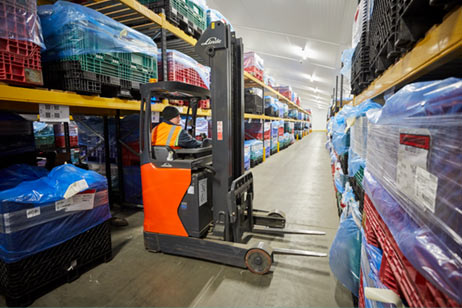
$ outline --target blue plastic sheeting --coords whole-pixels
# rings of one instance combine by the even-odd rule
[[[120,126],[121,140],[126,143],[130,143],[134,142],[139,141],[139,114],[132,114],[127,116],[125,116],[122,120],[121,118]]]
[[[368,243],[364,235],[364,231],[365,230],[361,229],[362,237],[361,258],[361,262],[362,278],[363,288],[369,287],[383,289],[389,289],[380,281],[379,274],[382,258],[382,251],[378,248]],[[365,308],[388,308],[395,307],[394,305],[370,300],[365,297]]]
[[[343,50],[341,58],[341,63],[342,61],[343,65],[340,72],[341,72],[342,75],[346,76],[348,80],[351,80],[351,71],[352,59],[355,49],[356,48],[349,48],[351,49],[347,49]]]
[[[388,124],[401,124],[404,119],[454,114],[458,114],[462,113],[462,105],[460,102],[462,94],[462,79],[454,78],[448,78],[443,80],[414,83],[406,86],[389,98],[383,108],[383,110],[370,120],[374,123],[383,125]]]
[[[361,215],[357,207],[346,207],[342,213],[339,227],[330,249],[329,258],[329,265],[335,277],[348,289],[355,295],[358,296],[359,292],[360,259],[361,251],[361,233],[360,229],[361,221]]]
[[[216,21],[220,21],[226,24],[229,24],[230,26],[231,31],[234,31],[232,26],[228,19],[217,10],[208,8],[210,9],[207,9],[207,27],[209,26],[211,22]]]
[[[336,116],[332,118],[332,141],[334,149],[337,155],[342,155],[347,152],[350,145],[349,134],[347,130],[346,132],[347,124],[346,120],[351,116],[354,116],[355,111],[353,106],[346,105],[342,109]]]
[[[48,170],[44,168],[40,167],[33,166],[25,164],[16,164],[0,170],[0,191],[10,189],[25,181],[29,181],[36,180],[40,178],[48,175]]]
[[[250,144],[248,143],[246,144],[245,142],[244,147],[244,166],[245,170],[249,170],[250,168],[250,159],[251,155]]]
[[[141,179],[140,166],[129,166],[123,168],[124,182],[124,186],[125,200],[126,202],[140,205],[143,204]]]
[[[26,0],[20,2],[22,6],[15,5],[15,1],[2,1],[1,7],[8,15],[2,18],[8,17],[2,20],[2,25],[0,28],[0,38],[7,39],[11,39],[31,42],[39,46],[43,49],[45,48],[42,33],[40,21],[37,12],[37,0]],[[19,22],[24,21],[23,29],[15,31],[16,23],[21,23]]]
[[[65,194],[72,189],[76,193],[89,189],[106,189],[107,185],[105,177],[95,172],[81,169],[73,165],[65,164],[54,168],[47,176],[40,178],[36,180],[23,182],[13,188],[6,190],[0,192],[0,199],[1,205],[0,212],[5,213],[21,209],[27,204],[38,206],[64,199]],[[82,184],[75,187],[76,181]]]
[[[279,109],[278,103],[277,105],[278,100],[270,96],[265,96],[264,100],[265,104],[265,109],[267,108],[271,108],[273,114],[277,114],[279,111],[278,107]]]
[[[71,165],[63,165],[53,169],[48,175],[36,180],[23,182],[13,188],[0,192],[1,215],[0,224],[0,258],[7,263],[14,262],[64,242],[107,220],[111,217],[109,209],[106,178],[94,172],[81,169]],[[81,204],[83,195],[76,194],[63,201],[64,194],[69,191],[71,186],[74,193],[85,191],[87,196],[92,195],[94,199],[86,202],[93,207],[87,209],[75,208],[71,207]]]
[[[409,261],[425,278],[436,286],[439,290],[455,299],[458,303],[462,303],[462,261],[460,255],[460,248],[461,246],[434,232],[426,225],[418,225],[406,212],[394,198],[373,176],[368,170],[369,166],[365,171],[364,178],[364,185],[365,191],[388,228],[402,253]]]
[[[41,21],[43,34],[47,49],[42,55],[43,61],[53,61],[76,55],[104,53],[138,53],[156,57],[157,55],[157,47],[151,38],[104,15],[92,9],[76,4],[64,1],[59,1],[51,5],[43,5],[38,7],[38,13]]]

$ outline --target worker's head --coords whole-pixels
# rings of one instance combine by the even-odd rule
[[[181,120],[180,114],[177,108],[170,106],[168,106],[164,108],[161,115],[164,121],[169,121],[174,124],[176,125],[180,124]]]

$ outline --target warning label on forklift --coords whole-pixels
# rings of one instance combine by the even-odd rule
[[[217,140],[223,140],[223,121],[217,121]]]
[[[199,206],[201,206],[207,202],[207,178],[205,178],[198,181],[199,194],[198,199],[199,197]]]

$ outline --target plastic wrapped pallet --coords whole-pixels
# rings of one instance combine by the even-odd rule
[[[259,140],[246,140],[245,143],[245,145],[249,145],[250,147],[250,158],[251,162],[256,163],[261,162],[261,161],[263,157],[263,142]]]
[[[119,96],[126,96],[133,95],[127,92],[136,89],[139,93],[139,83],[145,83],[157,78],[157,46],[151,38],[96,11],[80,5],[64,1],[59,1],[54,4],[40,6],[38,10],[43,30],[43,34],[47,49],[42,55],[43,62],[47,62],[44,68],[45,82],[47,86],[61,89],[100,94],[104,94],[103,91],[111,94],[119,88],[124,90],[115,93]]]
[[[382,106],[369,100],[368,100],[355,107],[355,112],[350,118],[355,118],[354,123],[350,128],[350,145],[348,157],[348,174],[351,178],[360,170],[365,168],[366,157],[367,143],[367,130],[368,122],[366,114],[367,114],[369,110],[373,110],[369,114],[374,110],[380,109]]]
[[[4,81],[10,83],[14,83],[36,85],[42,85],[43,81],[41,69],[41,63],[40,50],[45,48],[39,19],[37,13],[37,1],[33,0],[13,1],[0,1],[0,81]]]
[[[460,201],[462,186],[462,164],[461,155],[462,141],[460,137],[462,130],[462,80],[454,78],[439,81],[415,83],[405,87],[387,100],[382,110],[374,114],[368,128],[367,155],[367,169],[370,173],[367,192],[395,237],[403,253],[416,268],[428,279],[444,290],[455,293],[461,303],[460,282],[462,278],[462,224],[462,205]],[[404,226],[390,218],[386,208],[393,208],[404,211],[412,220],[412,225]]]
[[[265,115],[274,117],[278,116],[278,108],[277,99],[274,98],[270,96],[265,96],[264,100],[265,102]]]
[[[264,67],[264,62],[263,60],[257,53],[253,52],[247,52],[245,53],[244,54],[244,71],[248,72],[261,81],[263,81]]]
[[[247,142],[245,142],[244,145],[244,166],[245,170],[249,170],[250,168],[250,163],[251,155],[250,144]]]
[[[53,169],[49,174],[34,180],[22,182],[14,187],[0,192],[1,218],[0,259],[7,263],[15,262],[29,256],[64,242],[102,223],[111,217],[109,209],[106,178],[94,172],[81,169],[71,165],[63,165]],[[9,180],[14,181],[14,173]]]
[[[168,81],[178,81],[205,88],[210,89],[210,68],[201,64],[192,58],[185,54],[177,50],[173,50],[167,49],[168,75]],[[163,74],[161,62],[161,54],[160,52],[157,60],[159,63],[159,76],[162,78]]]
[[[40,150],[45,149],[50,149],[54,148],[55,144],[55,138],[53,125],[47,123],[35,121],[33,123],[35,143],[36,148]]]

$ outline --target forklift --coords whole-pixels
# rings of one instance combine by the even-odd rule
[[[195,45],[195,51],[211,69],[211,90],[175,81],[165,81],[141,85],[140,132],[140,155],[144,216],[144,238],[145,248],[150,251],[191,257],[248,269],[255,274],[264,274],[271,270],[274,254],[325,257],[325,253],[270,247],[268,243],[261,241],[251,244],[252,235],[258,233],[279,236],[286,234],[315,235],[324,235],[324,232],[316,231],[285,229],[286,218],[283,212],[258,210],[253,208],[254,187],[252,173],[244,171],[244,91],[243,68],[243,44],[227,24],[219,21],[211,23]],[[202,99],[211,99],[213,136],[210,146],[192,149],[173,149],[167,146],[151,146],[152,121],[151,116],[151,100],[154,96],[158,100],[168,99],[189,101],[185,125],[186,130],[190,121],[194,137],[198,103]]]

